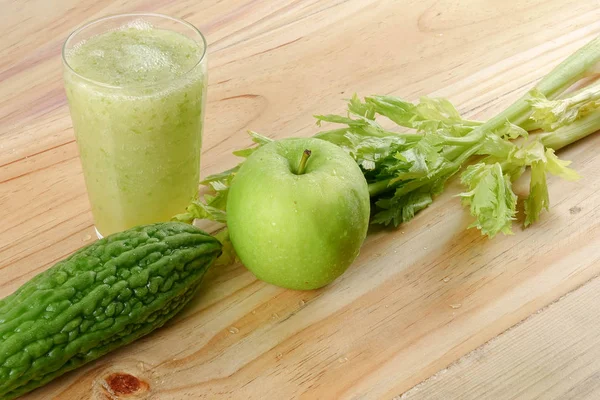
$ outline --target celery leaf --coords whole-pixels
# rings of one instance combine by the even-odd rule
[[[459,194],[464,204],[469,207],[471,215],[477,219],[469,227],[475,227],[492,239],[497,233],[512,234],[511,226],[516,214],[516,203],[517,197],[512,190],[510,178],[504,174],[499,163],[489,164],[480,163],[470,166],[464,171],[460,181],[468,187],[470,191]]]

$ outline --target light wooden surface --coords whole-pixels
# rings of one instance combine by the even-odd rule
[[[520,399],[524,398],[573,400],[600,399],[600,319],[598,315],[600,300],[600,277],[595,279],[543,310],[469,354],[459,361],[404,394],[402,398],[408,400],[426,399],[431,400],[462,399],[485,400]]]
[[[470,219],[454,196],[460,189],[455,181],[431,207],[400,229],[372,232],[358,260],[343,277],[327,288],[307,293],[284,290],[259,282],[240,265],[212,270],[192,304],[170,324],[140,341],[61,378],[25,398],[30,399],[97,399],[102,379],[113,372],[127,372],[147,381],[151,389],[142,396],[154,399],[335,399],[372,399],[398,396],[467,355],[456,365],[405,395],[409,398],[557,398],[594,398],[600,369],[594,348],[600,328],[597,281],[589,281],[600,273],[600,137],[595,135],[561,152],[585,178],[572,184],[551,179],[552,210],[535,226],[491,241],[466,228]],[[70,31],[83,22],[107,14],[137,10],[160,12],[187,19],[205,33],[209,42],[210,83],[203,157],[203,174],[209,174],[234,165],[233,149],[249,144],[244,131],[249,128],[275,138],[315,134],[313,114],[341,112],[350,94],[395,94],[412,100],[426,94],[449,97],[467,117],[485,119],[509,104],[562,59],[600,33],[600,10],[597,0],[347,0],[223,0],[43,1],[0,0],[0,296],[5,296],[39,272],[93,239],[92,221],[61,81],[60,45]],[[578,287],[577,291],[471,354],[469,353]],[[519,184],[516,191],[526,193],[526,184]]]

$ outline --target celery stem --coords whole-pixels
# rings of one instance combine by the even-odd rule
[[[541,139],[544,146],[557,150],[562,148],[579,140],[599,130],[600,130],[600,112],[595,112],[575,121],[569,125],[560,128],[553,132],[541,135]]]
[[[600,62],[600,35],[567,58],[556,67],[534,87],[548,98],[554,98],[585,76],[587,72]],[[506,109],[484,123],[474,128],[470,135],[483,137],[487,132],[492,132],[499,128],[508,120],[517,126],[526,122],[531,112],[531,107],[528,101],[530,94],[526,93]],[[552,137],[548,136],[545,140],[552,145],[561,147],[591,133],[584,129],[571,131],[562,131],[559,135]],[[480,142],[465,149],[458,147],[449,154],[453,167],[459,166],[471,156],[477,153],[482,144]],[[418,180],[410,181],[398,188],[396,195],[402,195],[432,182],[446,174],[451,173],[450,168],[445,168],[434,176],[426,180]],[[376,182],[369,185],[369,192],[372,197],[397,188],[393,179],[388,179],[383,181]],[[588,129],[592,129],[592,122]]]

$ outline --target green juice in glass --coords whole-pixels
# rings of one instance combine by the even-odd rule
[[[104,236],[138,225],[168,220],[174,215],[183,211],[197,193],[199,178],[204,104],[206,93],[206,78],[205,45],[179,32],[155,27],[142,20],[136,19],[125,25],[87,38],[65,50],[65,86],[85,179],[97,231]]]

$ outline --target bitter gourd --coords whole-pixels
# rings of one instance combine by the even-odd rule
[[[221,254],[221,243],[216,239],[189,224],[170,222],[138,227],[109,236],[83,248],[26,283],[14,293],[0,301],[0,400],[12,399],[46,383],[58,376],[97,358],[116,348],[131,342],[161,326],[184,306],[195,292],[207,268]]]

